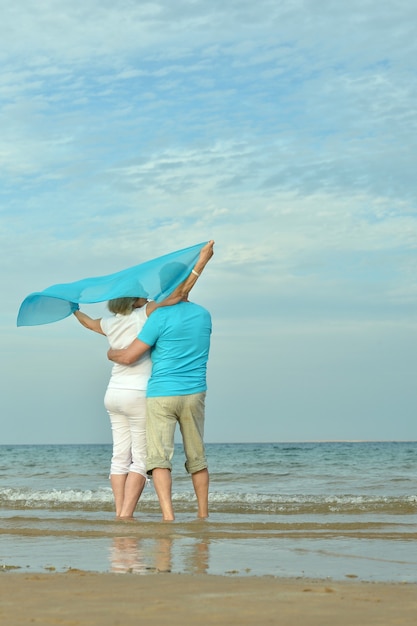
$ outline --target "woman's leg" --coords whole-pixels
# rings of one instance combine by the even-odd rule
[[[145,392],[135,391],[126,393],[124,410],[129,424],[131,444],[131,457],[132,459],[125,485],[124,498],[123,504],[120,516],[124,518],[132,518],[138,501],[141,495],[146,482],[146,401]]]
[[[131,439],[128,419],[124,416],[122,407],[124,403],[123,395],[123,391],[110,389],[106,393],[104,403],[110,418],[113,442],[113,450],[111,462],[110,477],[111,485],[115,502],[116,516],[120,516],[123,510],[125,487],[131,462]]]
[[[122,515],[124,499],[125,495],[125,485],[128,475],[126,474],[121,475],[117,474],[111,474],[110,477],[111,484],[115,505],[116,512],[116,516],[119,517]]]
[[[129,472],[125,481],[123,497],[123,502],[121,510],[119,514],[121,518],[132,518],[139,499],[142,493],[146,480],[146,479],[143,475],[133,472]]]

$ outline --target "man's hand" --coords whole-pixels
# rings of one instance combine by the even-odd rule
[[[196,264],[202,263],[204,267],[213,255],[214,253],[213,249],[214,245],[214,240],[210,240],[201,250],[199,260]]]
[[[214,240],[210,240],[207,244],[204,245],[200,251],[199,259],[198,259],[194,268],[194,271],[200,274],[203,270],[208,262],[214,254],[213,248],[214,244]]]

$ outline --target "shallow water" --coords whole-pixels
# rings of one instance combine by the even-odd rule
[[[0,569],[18,568],[33,571],[64,571],[71,568],[103,572],[111,571],[145,574],[161,572],[286,576],[341,579],[349,577],[365,580],[417,582],[417,556],[414,548],[417,535],[417,443],[365,443],[254,444],[208,444],[207,449],[211,474],[210,495],[210,519],[205,522],[195,520],[195,502],[190,480],[183,469],[182,447],[177,445],[173,472],[176,521],[172,524],[161,523],[158,503],[152,484],[146,488],[133,523],[114,520],[111,489],[108,482],[109,446],[0,446]]]

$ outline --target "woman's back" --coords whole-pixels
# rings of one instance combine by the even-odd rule
[[[111,348],[120,349],[125,348],[131,344],[134,339],[136,339],[147,319],[146,310],[145,306],[138,309],[134,309],[130,314],[126,315],[117,314],[108,318],[101,319],[101,326],[103,331],[107,337]],[[151,373],[152,365],[149,351],[140,360],[129,366],[114,364],[108,386],[108,388],[146,390],[148,380]]]

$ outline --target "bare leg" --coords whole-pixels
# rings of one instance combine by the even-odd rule
[[[111,474],[110,481],[111,479],[111,485],[114,497],[116,512],[116,516],[119,517],[121,513],[123,507],[125,486],[127,474]]]
[[[129,472],[125,483],[124,492],[124,498],[121,511],[120,512],[120,517],[125,518],[132,518],[138,501],[145,485],[146,479],[143,475],[135,472]]]
[[[155,488],[159,501],[162,513],[163,521],[173,521],[175,518],[172,503],[172,496],[171,492],[172,488],[172,483],[171,470],[164,468],[153,469],[152,476]]]
[[[204,469],[192,474],[192,480],[195,493],[197,498],[198,506],[198,517],[203,519],[209,517],[208,508],[208,500],[209,478],[209,474],[207,469]]]

